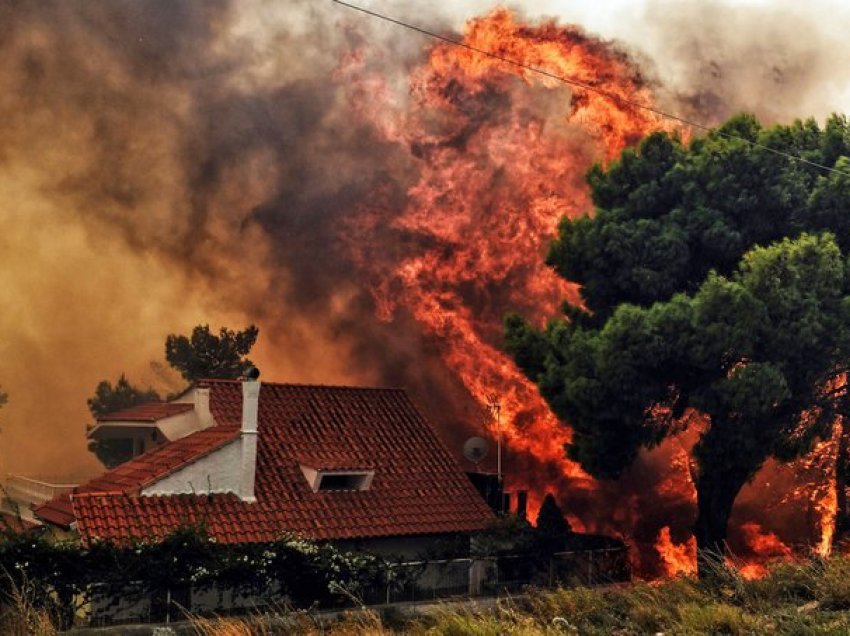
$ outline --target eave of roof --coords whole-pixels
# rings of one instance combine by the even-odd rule
[[[236,494],[134,496],[124,493],[91,493],[73,494],[71,503],[83,542],[108,541],[120,544],[161,539],[177,529],[199,525],[219,543],[266,543],[274,541],[287,533],[294,533],[311,540],[355,540],[403,536],[424,536],[438,534],[476,532],[484,529],[492,515],[481,515],[475,510],[469,510],[449,523],[435,511],[433,520],[423,520],[421,514],[404,522],[387,520],[364,528],[354,523],[327,526],[316,519],[304,519],[295,527],[287,511],[276,510],[273,503],[248,503],[240,500]],[[356,518],[357,492],[334,493],[336,501],[348,499],[346,509],[353,522]]]

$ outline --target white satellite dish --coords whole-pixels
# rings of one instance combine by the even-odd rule
[[[466,459],[476,464],[476,465],[486,457],[489,449],[489,443],[484,439],[480,437],[471,437],[463,444],[463,454]]]

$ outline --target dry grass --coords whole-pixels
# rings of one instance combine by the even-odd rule
[[[38,609],[33,601],[31,586],[25,581],[19,586],[5,571],[1,574],[9,581],[10,592],[8,596],[0,606],[0,634],[7,636],[52,636],[58,633],[55,620],[46,610]]]
[[[351,635],[374,636],[388,636],[395,633],[385,626],[377,613],[367,608],[347,612],[332,621],[323,620],[314,613],[284,609],[274,614],[255,615],[245,618],[207,617],[189,616],[188,618],[195,633],[199,636],[282,636],[346,636]]]

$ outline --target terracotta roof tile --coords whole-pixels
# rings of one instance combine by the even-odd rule
[[[143,487],[208,454],[235,438],[239,432],[235,427],[216,426],[190,434],[186,437],[166,443],[108,471],[90,481],[76,487],[71,494],[90,492],[109,493],[138,493]],[[64,494],[34,509],[34,514],[44,520],[68,528],[75,520],[70,501],[70,494]]]
[[[142,487],[221,446],[238,435],[242,406],[241,385],[234,381],[208,381],[211,411],[219,426],[190,435],[145,454],[76,489],[69,499],[49,502],[35,512],[43,518],[65,526],[76,520],[83,542],[97,538],[117,541],[158,538],[184,524],[204,523],[212,536],[224,543],[273,540],[286,530],[316,539],[362,538],[385,536],[472,531],[481,529],[493,515],[427,422],[402,390],[315,386],[263,383],[260,394],[258,449],[254,504],[243,502],[235,494],[138,496]],[[370,489],[352,492],[313,492],[300,468],[301,463],[319,469],[375,470]]]

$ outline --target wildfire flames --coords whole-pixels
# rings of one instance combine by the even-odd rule
[[[578,300],[577,288],[558,278],[542,261],[562,215],[584,214],[591,208],[582,178],[593,161],[607,160],[660,125],[652,115],[589,91],[573,91],[554,80],[459,47],[441,43],[431,50],[427,63],[413,73],[410,89],[416,106],[399,121],[377,123],[400,138],[421,161],[421,177],[408,191],[406,206],[400,211],[375,206],[352,223],[350,244],[358,263],[376,283],[371,287],[382,316],[388,320],[400,307],[410,312],[440,344],[440,352],[448,367],[458,374],[471,395],[483,406],[495,394],[500,404],[500,420],[489,422],[494,435],[502,435],[513,454],[531,458],[534,463],[555,465],[572,489],[594,489],[593,482],[577,465],[564,459],[564,446],[570,434],[549,411],[532,384],[524,378],[500,348],[502,313],[511,307],[542,319],[556,314],[563,299]],[[507,10],[499,10],[467,24],[463,41],[476,48],[496,52],[518,62],[599,87],[629,100],[649,104],[652,96],[625,55],[575,29],[548,24],[532,28],[517,23]],[[372,241],[386,222],[404,246],[397,259],[376,258],[382,247]],[[514,470],[510,475],[511,487],[534,487],[536,476]],[[530,513],[535,515],[540,493],[531,488]],[[574,528],[585,529],[584,520],[572,517]]]
[[[574,88],[550,78],[461,47],[439,42],[430,49],[427,61],[410,74],[410,106],[399,110],[379,78],[362,70],[357,53],[346,60],[338,73],[357,87],[348,93],[352,109],[370,119],[389,141],[406,146],[418,162],[418,178],[407,190],[404,204],[382,199],[379,192],[345,227],[345,241],[358,266],[367,274],[380,317],[390,321],[399,311],[409,312],[436,341],[441,357],[483,409],[496,395],[501,418],[487,420],[493,436],[502,436],[510,452],[509,487],[530,489],[529,514],[534,519],[542,492],[555,487],[572,499],[584,492],[602,499],[619,499],[625,513],[581,515],[567,509],[575,530],[612,532],[628,538],[628,524],[641,514],[637,497],[609,492],[563,456],[571,432],[555,419],[537,393],[500,348],[503,312],[514,309],[539,322],[557,314],[561,301],[579,302],[578,290],[545,267],[542,258],[562,216],[584,215],[592,210],[583,176],[593,162],[611,160],[625,147],[666,124],[649,112],[594,92]],[[466,24],[462,40],[470,46],[598,88],[633,103],[652,105],[653,96],[636,67],[617,47],[553,22],[531,27],[517,22],[509,11],[500,9]],[[674,544],[669,527],[662,527],[654,543],[663,574],[695,571],[694,538]],[[692,505],[695,500],[688,453],[679,450],[658,485],[660,495]],[[790,553],[776,535],[755,533],[756,523],[739,532],[754,560],[747,574],[754,575],[765,559]],[[835,498],[824,492],[815,503],[823,525],[820,552],[827,550],[832,538],[827,522],[835,508]],[[768,538],[776,549],[764,550]]]
[[[675,543],[672,539],[669,526],[665,526],[659,532],[655,548],[661,558],[663,567],[663,574],[668,577],[673,577],[681,574],[690,575],[696,574],[696,557],[697,549],[695,537],[691,536],[684,543]]]
[[[836,513],[838,507],[836,473],[836,464],[841,426],[836,422],[831,437],[817,444],[811,454],[795,462],[797,474],[803,478],[803,484],[790,492],[789,498],[810,502],[811,510],[814,516],[813,529],[815,536],[819,537],[813,547],[814,552],[822,556],[827,556],[831,553],[835,529]]]

